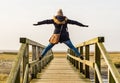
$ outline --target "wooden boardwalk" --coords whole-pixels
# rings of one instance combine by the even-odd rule
[[[65,58],[64,57],[60,58],[59,56],[59,58],[55,57],[48,66],[43,69],[41,73],[38,73],[37,78],[32,80],[31,79],[31,83],[93,83],[91,82],[90,81],[90,80],[85,78],[82,74],[80,74],[78,70],[74,68],[72,64]]]
[[[18,53],[8,78],[6,83],[21,83],[21,80],[23,81],[22,83],[29,83],[30,77],[34,78],[36,78],[31,80],[31,83],[79,83],[104,83],[103,80],[101,72],[101,67],[102,69],[101,62],[101,57],[103,58],[107,66],[108,74],[107,73],[108,79],[108,83],[120,83],[120,74],[109,56],[109,53],[107,52],[105,47],[103,43],[104,41],[104,37],[96,37],[98,38],[94,38],[87,41],[85,41],[77,45],[76,46],[76,47],[80,52],[83,56],[84,53],[85,59],[86,60],[82,60],[74,56],[76,54],[70,49],[68,49],[67,52],[67,58],[62,56],[58,56],[53,59],[53,55],[54,55],[52,50],[49,50],[49,51],[43,59],[42,60],[40,65],[39,62],[41,62],[37,59],[45,47],[45,46],[35,41],[31,40],[27,38],[20,38],[20,41],[21,45]],[[94,61],[90,61],[90,47],[91,45],[95,45],[94,57]],[[90,78],[90,68],[92,68],[94,72],[94,82],[92,82],[88,79],[85,78]],[[29,47],[32,47],[32,61],[29,61],[29,56],[31,56],[30,54]],[[82,73],[84,73],[84,75],[79,73],[79,71],[76,69],[75,68],[79,68],[80,72]],[[20,69],[22,69],[22,74],[21,74]],[[39,72],[42,70],[42,71],[40,74]],[[21,79],[20,76],[21,75],[22,75],[22,77]],[[75,66],[75,67],[72,66],[72,64]],[[52,63],[51,61],[52,59]],[[44,70],[43,68],[44,66]],[[78,67],[79,66],[81,67]]]

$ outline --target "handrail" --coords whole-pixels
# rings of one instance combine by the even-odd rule
[[[120,83],[120,75],[114,64],[112,62],[109,56],[109,55],[106,50],[103,44],[101,43],[97,43],[97,45],[98,45],[103,56],[107,65],[108,65],[108,69],[109,69],[112,75],[115,80],[116,83]]]
[[[79,64],[80,65],[79,68],[81,73],[85,74],[86,79],[87,78],[91,78],[90,77],[89,67],[93,68],[95,71],[94,77],[95,79],[95,83],[103,83],[102,77],[101,74],[101,66],[100,62],[101,64],[100,56],[102,55],[105,60],[105,61],[107,64],[109,73],[108,74],[108,79],[109,83],[120,83],[120,75],[114,64],[112,62],[103,44],[104,40],[104,37],[99,37],[92,39],[84,42],[77,45],[76,46],[76,47],[81,53],[83,56],[83,47],[85,47],[85,60],[81,60],[77,57],[76,57],[74,52],[71,51],[73,50],[68,49],[68,55],[67,57],[69,61],[73,64],[74,64],[74,65],[77,69]],[[95,57],[95,61],[93,62],[89,61],[90,53],[90,48],[89,46],[91,45],[95,45],[95,55],[94,53]],[[86,61],[90,63],[92,63],[92,65],[88,65],[86,62]],[[85,65],[85,70],[83,69],[83,65]]]
[[[18,72],[19,74],[19,69],[22,58],[23,57],[26,46],[26,44],[22,44],[20,48],[20,52],[19,50],[18,54],[17,58],[16,58],[13,66],[10,73],[8,78],[7,83],[15,83]]]
[[[94,68],[95,63],[91,61],[85,60],[81,60],[80,58],[73,56],[69,54],[68,53],[67,57],[71,57],[73,59],[77,61],[85,64],[91,67],[92,68]]]
[[[42,58],[40,62],[40,60],[36,60],[29,62],[29,66],[32,67],[39,63],[43,61],[51,56],[52,58],[52,55],[48,55],[50,56],[43,57],[43,60]]]
[[[8,78],[6,83],[28,83],[30,82],[29,77],[29,72],[30,74],[29,70],[32,69],[31,76],[31,78],[35,78],[38,72],[41,72],[41,69],[45,67],[43,66],[46,66],[53,58],[53,54],[51,49],[46,55],[48,56],[46,56],[40,60],[39,59],[41,51],[45,48],[45,46],[29,39],[25,38],[20,38],[20,43],[22,43],[20,48],[16,59],[14,63]],[[29,48],[30,44],[32,47],[32,60],[30,63],[29,59],[30,55],[29,57]],[[23,74],[22,79],[22,81],[20,80],[21,78],[20,76],[21,72],[20,73],[21,69]],[[23,64],[21,68],[21,63]],[[31,65],[32,63],[32,67]]]
[[[76,47],[87,46],[88,45],[92,45],[98,42],[104,42],[104,37],[96,37],[98,38],[94,38],[84,42],[76,45]]]
[[[27,38],[22,38],[24,37],[20,38],[20,43],[25,43],[30,45],[41,46],[39,47],[45,48],[45,46],[37,42],[31,40]]]

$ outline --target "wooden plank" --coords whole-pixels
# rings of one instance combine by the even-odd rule
[[[68,56],[78,61],[91,67],[92,68],[94,68],[94,62],[86,60],[81,60],[80,58],[73,56],[69,54],[68,55]]]
[[[46,80],[45,78],[45,80],[41,79],[43,80],[37,79],[33,79],[31,83],[90,83],[89,80],[85,79],[81,80],[82,79],[78,80],[74,80],[68,79],[63,80],[59,79],[50,79]],[[91,83],[92,83],[92,82],[91,81]]]
[[[37,47],[37,58],[38,60],[41,55],[40,50],[41,50],[40,47]],[[41,72],[41,66],[40,61],[37,66],[38,68],[38,72]]]
[[[84,42],[80,44],[76,45],[76,47],[82,47],[80,46],[90,45],[94,44],[98,42],[104,42],[104,37],[98,37],[93,39],[92,39]]]
[[[40,44],[37,42],[31,40],[27,38],[20,38],[20,43],[25,43],[31,45],[39,46],[43,48],[45,48],[45,46],[41,44]]]
[[[88,45],[86,46],[85,47],[85,60],[88,60],[89,62],[89,54],[90,48],[89,50],[89,45]],[[90,78],[90,74],[89,67],[88,65],[85,65],[85,74],[86,78]]]
[[[33,61],[37,59],[36,46],[32,45],[32,61]],[[37,65],[34,65],[32,68],[32,78],[36,78],[37,72]]]
[[[108,82],[111,83],[116,83],[110,71],[108,69]]]
[[[107,64],[110,71],[116,83],[120,83],[120,75],[117,69],[113,63],[112,62],[107,51],[106,50],[103,44],[101,43],[97,43],[98,46],[100,50],[102,55],[103,55],[103,57],[105,60],[106,64]]]
[[[80,61],[79,68],[80,73],[83,73],[84,72],[83,67],[83,63],[81,62]],[[79,50],[82,56],[83,54],[83,47],[82,45],[79,49]]]
[[[22,44],[18,53],[17,58],[16,58],[10,73],[6,83],[15,83],[15,80],[17,76],[17,72],[19,71],[21,61],[26,47],[26,44]]]
[[[86,77],[82,75],[84,74],[80,74],[78,70],[71,65],[71,63],[68,63],[70,62],[65,59],[67,58],[54,58],[51,62],[47,67],[45,67],[43,71],[37,75],[37,79],[30,80],[32,81],[29,83],[81,83],[79,82],[84,83],[92,83],[90,80],[85,78]]]
[[[25,74],[23,78],[23,83],[29,83],[28,79],[28,75],[29,71],[28,65],[27,63],[25,70],[24,74]]]
[[[24,77],[26,69],[27,64],[29,64],[29,45],[27,43],[26,47],[23,57],[23,76],[22,76],[24,80]],[[29,79],[28,80],[29,74],[27,72],[27,76],[26,80],[27,82],[25,83],[28,83]],[[29,69],[28,70],[29,72]]]
[[[101,62],[100,55],[100,51],[96,43],[95,45],[95,62],[98,68],[100,73],[101,73]],[[95,82],[96,83],[100,83],[99,80],[96,70],[95,72],[95,76],[94,74]]]
[[[103,78],[102,80],[101,72],[100,72],[98,67],[96,63],[95,66],[95,70],[96,72],[100,83],[103,83]]]

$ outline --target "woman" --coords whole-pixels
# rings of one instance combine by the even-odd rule
[[[63,15],[62,9],[59,9],[56,16],[53,17],[53,19],[44,20],[37,23],[38,24],[32,24],[35,26],[45,24],[54,24],[55,27],[54,34],[58,34],[61,33],[59,41],[60,43],[64,43],[65,44],[75,52],[77,56],[79,56],[82,60],[83,58],[82,54],[81,56],[80,54],[76,48],[74,46],[71,41],[69,37],[69,34],[67,28],[68,30],[67,24],[71,24],[80,26],[84,27],[88,27],[88,25],[83,25],[82,23],[72,20],[68,19],[67,17]],[[47,51],[51,49],[55,44],[49,43],[49,44],[43,51],[41,55],[42,58],[47,52]]]

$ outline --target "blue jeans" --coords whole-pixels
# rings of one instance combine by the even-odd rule
[[[80,54],[76,48],[75,48],[70,40],[63,42],[65,44],[71,49],[74,51],[77,56],[80,56]],[[46,52],[51,49],[55,44],[48,43],[50,44],[43,50],[41,55],[42,57],[46,55],[44,54],[48,53]]]

